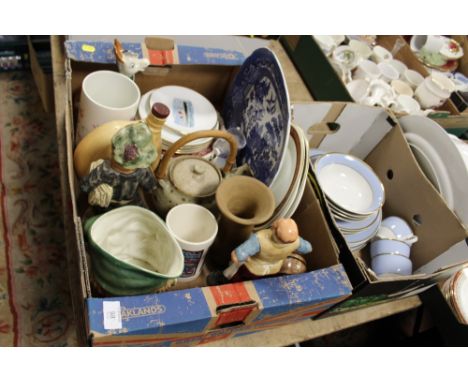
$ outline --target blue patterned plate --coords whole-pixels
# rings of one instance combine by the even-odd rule
[[[237,158],[238,164],[248,163],[254,176],[269,187],[278,175],[288,141],[290,132],[290,108],[289,97],[284,76],[279,63],[273,52],[266,48],[261,48],[256,50],[245,60],[230,89],[224,103],[223,117],[227,129],[239,126],[242,130],[247,140],[246,147],[239,153]]]

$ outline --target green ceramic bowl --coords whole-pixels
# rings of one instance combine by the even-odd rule
[[[164,221],[151,211],[137,206],[125,206],[110,211],[104,214],[90,219],[85,222],[85,232],[92,250],[91,256],[93,275],[99,286],[110,294],[119,296],[151,293],[165,287],[169,280],[178,278],[182,273],[184,265],[184,259],[181,247],[168,231]]]

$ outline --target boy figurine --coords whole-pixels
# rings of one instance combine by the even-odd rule
[[[297,224],[291,219],[279,219],[273,223],[272,228],[261,230],[256,233],[251,235],[249,239],[232,251],[231,256],[232,261],[229,267],[224,270],[221,276],[219,273],[210,275],[208,283],[212,285],[222,283],[228,280],[232,282],[254,279],[279,273],[282,267],[284,260],[293,253],[306,254],[312,252],[312,247],[310,243],[299,236]]]
[[[89,193],[88,201],[91,205],[110,209],[129,204],[142,204],[137,191],[141,185],[147,191],[154,190],[157,181],[149,167],[158,155],[152,141],[152,134],[148,127],[143,122],[137,122],[121,128],[112,138],[112,160],[100,160],[93,163],[89,174],[82,180],[80,187],[83,192]]]

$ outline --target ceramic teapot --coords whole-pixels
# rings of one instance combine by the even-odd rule
[[[152,194],[153,205],[155,209],[160,216],[165,216],[170,209],[177,205],[184,203],[192,203],[201,205],[211,210],[215,209],[215,193],[225,174],[229,173],[235,161],[237,153],[237,142],[235,137],[230,133],[223,131],[211,131],[201,131],[189,134],[176,141],[168,150],[165,154],[155,174],[157,181],[157,185]],[[223,138],[227,140],[230,146],[230,153],[222,172],[213,164],[205,159],[195,156],[186,155],[173,158],[174,154],[183,146],[189,142],[206,137],[210,137]]]

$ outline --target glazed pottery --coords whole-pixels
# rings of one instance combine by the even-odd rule
[[[392,105],[392,110],[400,114],[411,114],[416,115],[421,112],[420,106],[419,104],[415,99],[408,95],[398,95],[396,99],[396,101],[394,105]]]
[[[379,63],[384,61],[391,60],[393,57],[391,53],[386,49],[378,45],[376,45],[373,49],[372,51],[371,58],[374,62]]]
[[[88,220],[85,224],[85,231],[92,251],[91,257],[93,276],[98,285],[109,294],[121,296],[151,293],[167,287],[168,283],[173,283],[182,273],[184,265],[184,259],[181,247],[168,231],[164,222],[157,215],[146,209],[134,206],[124,206]]]
[[[149,66],[150,62],[147,58],[140,58],[138,54],[134,52],[123,49],[121,44],[119,40],[115,38],[114,43],[114,51],[116,58],[119,70],[119,72],[133,79],[134,76],[137,72],[144,71],[145,68]]]
[[[399,78],[399,73],[397,69],[393,66],[387,62],[386,61],[384,62],[380,62],[378,65],[381,75],[381,79],[388,83]]]
[[[237,142],[234,136],[225,131],[202,131],[186,135],[171,146],[164,156],[156,173],[157,185],[152,195],[154,207],[160,216],[165,216],[169,210],[179,204],[186,203],[191,203],[200,204],[211,210],[215,207],[215,194],[218,187],[222,180],[222,175],[218,168],[210,162],[200,157],[192,156],[180,156],[174,159],[173,157],[177,150],[189,142],[197,139],[209,137],[214,137],[226,139],[229,143],[231,148],[230,153],[223,171],[228,173],[235,162],[237,151]]]
[[[298,274],[306,272],[307,269],[306,262],[303,256],[294,253],[290,255],[283,261],[283,264],[279,272],[279,273],[284,274]]]
[[[358,61],[358,56],[354,49],[349,46],[338,46],[334,51],[332,57],[333,60],[345,69],[350,70],[354,69],[357,65]]]
[[[402,255],[396,254],[380,254],[380,255],[373,257],[371,261],[371,269],[375,272],[377,276],[394,275],[408,276],[412,274],[412,263],[410,259]]]
[[[370,248],[371,258],[383,254],[399,254],[404,256],[408,258],[410,257],[410,247],[407,243],[396,240],[390,240],[376,240],[371,243]]]
[[[424,80],[424,78],[419,72],[409,69],[403,73],[401,79],[410,85],[413,90],[417,88]]]
[[[360,103],[362,103],[364,100],[368,95],[369,88],[369,84],[366,80],[362,79],[355,79],[347,84],[346,87],[349,93],[355,102]]]
[[[137,85],[128,77],[120,73],[112,71],[95,71],[86,76],[82,83],[76,135],[76,143],[80,142],[84,137],[94,129],[103,124],[111,121],[122,120],[131,120],[135,117],[140,99],[140,91]]]
[[[336,40],[332,36],[328,35],[313,35],[314,38],[322,50],[327,56],[331,55],[334,50],[338,45]]]
[[[358,61],[367,59],[371,56],[372,52],[371,47],[370,49],[369,45],[362,41],[356,40],[350,40],[349,45],[356,53],[358,57]]]
[[[232,85],[225,98],[223,114],[226,129],[240,127],[246,139],[246,147],[238,154],[237,161],[238,165],[248,164],[253,175],[268,186],[272,184],[278,174],[288,142],[290,132],[291,108],[285,79],[279,61],[271,50],[264,48],[256,49],[245,61],[236,76]]]
[[[364,60],[360,61],[354,73],[353,79],[361,79],[369,81],[371,81],[379,78],[381,74],[380,70],[377,65],[373,62],[369,60]]]
[[[232,250],[249,238],[255,226],[263,223],[269,219],[273,213],[275,208],[275,200],[272,191],[264,184],[255,178],[239,175],[234,175],[223,180],[216,192],[216,202],[221,215],[219,223],[219,232],[216,240],[209,252],[208,256],[210,263],[219,269],[225,269],[229,263],[230,255]]]
[[[418,86],[415,92],[415,96],[423,108],[430,108],[439,106],[449,98],[451,93],[455,90],[455,85],[450,79],[443,75],[433,73],[432,75],[424,79],[423,83]]]
[[[181,204],[171,209],[166,216],[166,222],[168,230],[176,239],[182,249],[184,257],[184,269],[181,278],[185,281],[189,281],[197,278],[200,274],[201,270],[206,254],[216,237],[218,230],[218,226],[215,216],[207,209],[199,205],[187,203],[188,204]]]
[[[410,45],[411,49],[415,52],[419,52],[419,51],[423,50],[430,53],[439,53],[444,45],[444,41],[441,36],[433,35],[415,35],[411,38]]]
[[[391,80],[391,85],[397,95],[405,95],[411,97],[412,97],[414,93],[410,85],[407,83],[401,80],[393,80],[392,82]]]
[[[371,81],[369,88],[369,95],[364,99],[363,103],[366,105],[373,106],[377,105],[386,108],[390,107],[395,101],[395,93],[393,89],[389,84],[379,78],[378,80]]]
[[[400,60],[392,59],[390,60],[388,60],[387,63],[395,68],[398,72],[400,77],[402,76],[404,72],[408,69],[406,65],[402,62]]]

